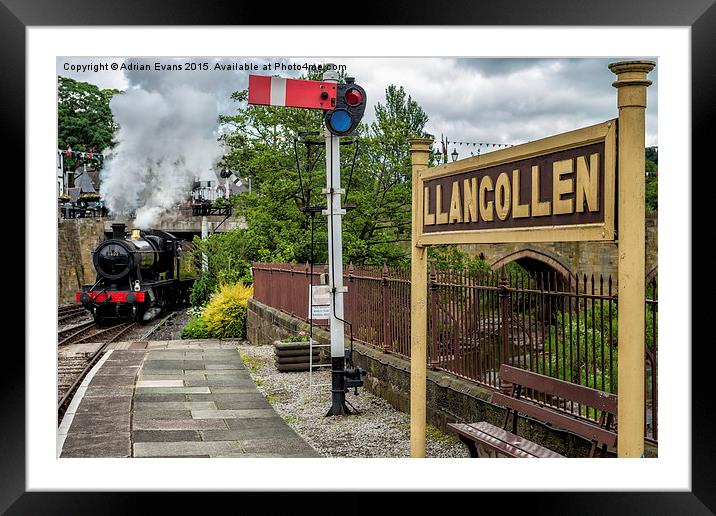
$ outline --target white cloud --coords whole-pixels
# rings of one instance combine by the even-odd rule
[[[364,120],[369,123],[373,120],[375,103],[384,101],[384,92],[389,84],[401,85],[423,108],[430,118],[426,130],[438,138],[442,134],[454,141],[477,141],[501,143],[520,143],[603,121],[617,116],[616,91],[611,84],[615,77],[606,65],[622,57],[581,59],[513,58],[332,58],[194,58],[190,59],[148,58],[127,60],[134,62],[182,63],[188,61],[216,63],[245,62],[324,63],[346,64],[348,73],[367,91],[368,103]],[[229,98],[230,92],[246,88],[249,71],[199,71],[194,72],[146,71],[124,73],[112,71],[86,72],[73,72],[62,69],[63,63],[77,64],[99,62],[101,58],[59,58],[57,73],[103,86],[124,89],[133,84],[149,89],[160,88],[163,83],[183,84],[214,96],[220,113],[230,114],[236,106]],[[649,75],[654,84],[648,89],[647,145],[657,145],[658,90],[657,69]],[[301,75],[301,71],[280,71],[281,76],[294,77]],[[265,74],[275,73],[259,71],[252,73]]]

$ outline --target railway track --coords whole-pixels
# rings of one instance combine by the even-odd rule
[[[72,344],[77,344],[89,342],[96,342],[103,341],[112,342],[132,328],[136,327],[136,323],[132,322],[118,324],[104,328],[98,326],[93,322],[89,322],[69,328],[58,333],[58,346],[62,346]]]
[[[178,310],[170,313],[162,319],[145,333],[142,336],[140,340],[148,340],[155,333],[166,325],[171,324],[173,320],[179,313]]]
[[[86,375],[101,357],[109,344],[140,326],[133,322],[119,324],[105,328],[98,327],[93,321],[85,323],[76,325],[58,332],[58,425],[61,420],[76,390]],[[59,352],[59,348],[71,344],[77,344],[86,342],[102,342],[101,346],[94,352],[88,352],[65,356]],[[171,312],[146,331],[138,340],[147,340],[155,333],[166,325],[171,323],[179,312]]]
[[[89,321],[91,322],[83,323],[70,327],[58,332],[58,347],[66,344],[72,343],[72,339],[82,335],[88,328],[96,326],[96,325],[93,321]]]
[[[89,313],[84,307],[75,305],[69,305],[67,306],[63,306],[58,308],[58,324],[66,324],[66,322],[79,317],[89,315]]]
[[[58,346],[58,424],[62,419],[74,393],[86,375],[101,357],[109,344],[137,326],[134,322],[116,325],[108,328],[100,329],[73,342],[78,343],[95,339],[100,335],[106,338],[98,349],[93,352],[80,353],[68,356],[61,354]]]

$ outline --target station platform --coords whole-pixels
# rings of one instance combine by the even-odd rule
[[[286,424],[257,389],[234,344],[215,340],[189,341],[144,341],[115,343],[87,376],[75,395],[58,430],[58,457],[78,457],[316,457],[321,456]]]

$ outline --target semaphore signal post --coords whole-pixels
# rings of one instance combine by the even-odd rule
[[[411,457],[425,457],[427,346],[427,246],[438,244],[616,240],[618,244],[618,325],[619,329],[617,443],[618,457],[642,457],[644,450],[644,312],[645,283],[644,170],[646,89],[651,83],[646,76],[655,66],[654,61],[623,61],[608,65],[618,79],[612,84],[617,90],[619,117],[599,124],[428,169],[431,139],[411,139],[412,182],[411,325]]]
[[[340,137],[352,134],[362,118],[366,104],[366,92],[349,77],[343,83],[339,83],[337,72],[331,70],[324,72],[323,81],[317,81],[253,75],[249,75],[248,104],[314,109],[322,109],[325,113],[326,188],[322,190],[327,200],[326,209],[321,212],[327,217],[328,233],[328,285],[331,293],[329,318],[331,341],[332,404],[326,415],[340,415],[352,413],[346,404],[345,393],[348,387],[362,387],[365,373],[361,368],[345,368],[346,352],[344,342],[344,293],[348,290],[343,284],[342,232],[342,217],[346,212],[341,203],[341,195],[346,194],[340,183]]]

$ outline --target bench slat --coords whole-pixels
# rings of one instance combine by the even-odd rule
[[[521,450],[537,458],[563,458],[563,456],[549,449],[487,422],[484,421],[468,425],[476,430],[488,434],[501,441],[519,448]]]
[[[561,458],[562,456],[550,450],[528,440],[497,427],[486,422],[474,423],[476,424],[450,423],[447,426],[466,439],[476,442],[481,442],[500,453],[510,457],[521,458]]]
[[[548,423],[555,425],[578,434],[590,440],[595,440],[601,443],[605,443],[609,446],[613,446],[616,444],[617,434],[609,431],[596,425],[557,412],[548,408],[539,406],[533,403],[519,399],[510,397],[496,391],[492,396],[492,401],[506,407]]]
[[[500,377],[505,381],[544,393],[609,412],[617,415],[617,396],[613,394],[583,386],[511,366],[502,365],[500,369]]]

